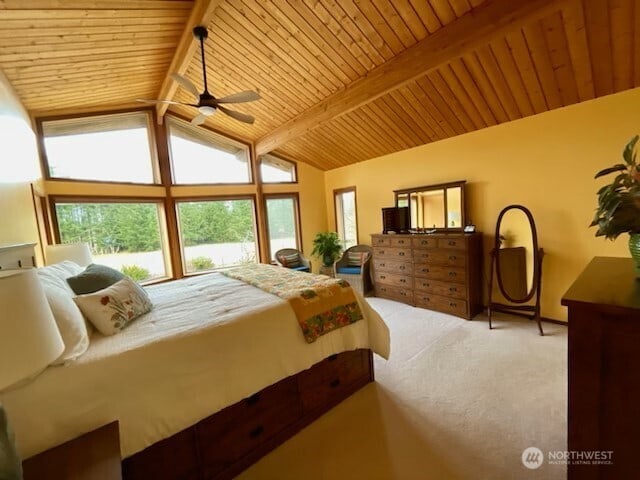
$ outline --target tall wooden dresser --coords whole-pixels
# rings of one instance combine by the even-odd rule
[[[436,233],[432,234],[372,234],[374,283],[376,296],[397,300],[416,306],[453,314],[470,320],[482,310],[482,233],[467,234],[459,233]]]
[[[593,480],[638,478],[640,467],[638,457],[640,429],[640,279],[636,279],[632,258],[595,257],[562,298],[562,304],[568,307],[568,450],[574,452],[599,452],[599,464],[573,462],[568,465],[568,479]]]

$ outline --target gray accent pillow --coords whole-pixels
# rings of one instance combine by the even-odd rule
[[[105,265],[93,264],[89,264],[83,272],[77,275],[67,278],[67,282],[73,291],[78,295],[93,293],[106,288],[125,278],[125,275],[119,271]]]
[[[20,458],[16,450],[13,432],[10,429],[4,408],[0,404],[0,480],[22,480],[23,478],[21,462]]]

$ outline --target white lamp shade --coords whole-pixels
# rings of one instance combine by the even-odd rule
[[[38,373],[49,365],[61,355],[64,349],[64,344],[45,295],[44,290],[34,269],[6,272],[8,276],[0,276],[0,390],[13,385]]]
[[[84,267],[92,263],[92,256],[88,244],[84,243],[73,243],[71,244],[62,244],[48,245],[46,248],[46,264],[49,265],[55,264],[67,260],[72,261],[81,266]]]

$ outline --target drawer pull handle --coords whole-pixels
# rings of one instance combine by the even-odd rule
[[[456,307],[457,305],[456,303],[450,302],[449,305],[451,307]]]
[[[339,386],[340,384],[340,379],[333,379],[329,384],[329,385],[331,388],[335,388]]]
[[[449,260],[456,260],[457,257],[455,256],[449,256]]]
[[[338,358],[338,354],[333,354],[328,357],[328,361],[334,361]]]
[[[384,263],[380,263],[380,267],[384,267],[387,265]]]
[[[448,244],[450,246],[455,246],[456,244],[456,242],[454,241],[449,241]]]
[[[401,282],[399,283],[406,283],[406,279],[403,278],[403,279],[398,280]]]
[[[384,275],[380,275],[381,280],[382,279],[386,279],[386,276]]]
[[[421,245],[427,245],[430,243],[427,241],[423,241],[422,240]]]
[[[260,399],[260,393],[258,392],[248,397],[245,402],[247,403],[245,404],[249,406],[251,405],[255,405]]]
[[[453,287],[450,287],[449,290],[451,292],[457,292],[457,288]]]
[[[398,244],[404,244],[405,243],[404,240],[400,240],[399,239]]]
[[[264,431],[264,427],[261,425],[258,426],[249,432],[250,439],[251,438],[256,438],[261,435]]]
[[[456,276],[456,272],[451,271],[447,274],[450,276]]]
[[[403,252],[399,252],[398,256],[399,254],[399,256],[403,256],[406,254]]]
[[[405,270],[406,268],[404,265],[402,267],[401,265],[399,269],[401,270]]]

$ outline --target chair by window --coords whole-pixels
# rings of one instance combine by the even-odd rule
[[[284,267],[300,271],[311,272],[311,263],[298,249],[286,248],[277,251],[274,256],[277,264]]]
[[[365,245],[356,245],[345,250],[342,256],[338,261],[334,263],[334,277],[341,278],[349,282],[353,288],[357,290],[364,295],[371,289],[372,284],[370,276],[370,266],[372,255],[372,247]]]

